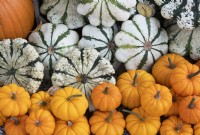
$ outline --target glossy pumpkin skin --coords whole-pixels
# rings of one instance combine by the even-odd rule
[[[20,37],[22,38],[26,38],[31,31],[33,27],[34,23],[34,14],[33,1],[31,0],[16,0],[12,1],[8,0],[4,0],[0,2],[1,15],[0,16],[0,40],[8,38],[16,38]]]
[[[140,106],[140,108],[136,108],[131,111],[139,115],[140,117],[136,116],[138,115],[133,114],[129,114],[126,118],[126,128],[129,132],[130,134],[135,135],[156,135],[159,130],[161,124],[160,119],[160,117],[151,116],[144,111],[144,108],[143,110]]]
[[[124,106],[132,109],[140,106],[140,97],[143,90],[153,84],[155,84],[155,80],[152,75],[143,70],[128,70],[128,71],[123,73],[118,77],[117,82],[117,86],[119,89],[122,95],[122,105],[124,105]]]
[[[28,92],[22,87],[18,86],[15,84],[10,84],[5,86],[4,86],[0,88],[0,107],[1,113],[5,116],[20,116],[26,114],[31,105],[30,98],[30,96]]]
[[[31,108],[29,109],[29,113],[36,110],[40,109],[49,110],[49,111],[51,110],[50,107],[50,101],[51,97],[48,93],[43,91],[40,91],[31,95],[31,100],[30,98],[31,102]]]
[[[182,121],[179,117],[175,116],[170,116],[168,119],[164,120],[160,129],[160,135],[193,135],[193,130],[191,126],[191,124],[186,123]]]
[[[56,126],[53,134],[56,135],[82,135],[80,134],[85,135],[90,135],[90,128],[87,118],[84,116],[80,117],[79,119],[72,121],[68,121],[58,120],[60,119],[56,120]]]
[[[25,128],[26,120],[28,116],[26,115],[22,115],[24,116],[12,117],[8,118],[5,124],[5,129],[6,135],[14,135],[12,134],[19,135],[27,135]]]
[[[172,96],[168,88],[165,86],[157,84],[155,84],[150,86],[144,90],[141,96],[141,106],[149,115],[154,116],[159,116],[167,114],[167,113],[172,105]]]
[[[199,124],[194,125],[193,130],[194,128],[194,135],[200,135],[200,123],[197,123]]]
[[[54,131],[55,127],[55,122],[54,118],[50,112],[42,109],[38,109],[40,110],[37,110],[33,112],[32,111],[26,120],[26,123],[25,128],[27,133],[31,135],[52,135]]]
[[[118,87],[117,88],[114,84],[110,83],[102,83],[100,84],[95,87],[94,88],[91,95],[92,102],[95,108],[100,110],[101,111],[110,111],[116,109],[121,103],[121,101],[122,97]]]
[[[0,111],[0,126],[3,126],[7,118],[8,117],[4,116]]]
[[[173,90],[178,94],[182,96],[187,96],[196,95],[200,94],[200,81],[199,83],[200,78],[200,74],[194,75],[196,76],[191,77],[191,75],[193,75],[199,71],[199,67],[197,65],[189,63],[184,63],[186,64],[182,64],[178,67],[172,71],[170,78],[170,82]]]
[[[183,63],[185,63],[188,61],[186,60],[181,56],[177,54],[167,54],[165,55],[158,59],[158,60],[154,65],[152,69],[152,74],[154,77],[157,83],[159,83],[159,84],[167,86],[169,88],[171,87],[170,80],[170,76],[172,71],[177,67]]]
[[[191,124],[196,124],[200,122],[200,97],[198,96],[187,96],[189,97],[185,97],[180,103],[178,109],[180,118],[184,121]]]
[[[53,114],[58,118],[62,120],[75,120],[79,118],[83,115],[84,115],[88,107],[88,102],[84,94],[78,89],[71,87],[65,87],[65,88],[57,90],[51,99],[51,101],[50,103]],[[62,107],[59,106],[63,105],[62,106]]]
[[[111,117],[110,118],[112,119],[108,119],[111,112],[107,112],[95,111],[89,120],[90,126],[91,126],[91,130],[92,134],[99,135],[122,135],[124,131],[125,125],[125,119],[124,121],[123,117],[122,113],[117,111],[113,111],[113,113]]]

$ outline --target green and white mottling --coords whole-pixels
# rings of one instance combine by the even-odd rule
[[[77,10],[79,14],[83,15],[87,17],[91,25],[97,26],[102,25],[106,27],[110,27],[114,25],[115,21],[127,21],[131,14],[130,12],[130,8],[135,7],[136,3],[136,0],[80,0],[80,4],[78,4]]]
[[[92,104],[91,99],[91,93],[94,87],[100,83],[105,82],[110,82],[114,84],[116,83],[115,79],[113,76],[115,72],[110,62],[104,58],[100,57],[99,52],[98,52],[94,49],[90,48],[80,49],[75,49],[67,54],[66,57],[60,58],[57,63],[55,67],[55,70],[53,74],[51,79],[54,86],[64,87],[67,86],[71,86],[80,89],[86,96],[88,100],[89,104],[89,110],[92,111],[95,109]]]
[[[0,86],[6,85],[7,84],[14,83],[19,85],[23,87],[30,93],[35,93],[38,89],[40,85],[44,75],[44,68],[43,64],[39,61],[39,55],[35,48],[28,43],[26,39],[17,38],[12,40],[10,39],[6,39],[2,41],[0,41]]]
[[[63,24],[57,24],[45,23],[47,24],[42,24],[41,28],[38,31],[31,33],[28,39],[31,45],[33,45],[38,52],[39,52],[40,58],[44,65],[45,69],[45,78],[47,78],[51,77],[55,64],[60,57],[65,57],[66,54],[71,50],[78,47],[79,36],[77,32],[73,30],[69,30],[67,26]]]
[[[84,26],[86,23],[82,15],[78,14],[77,11],[78,0],[43,0],[43,2],[40,8],[41,13],[48,16],[47,17],[47,18],[51,23],[56,24],[65,24],[67,25],[69,29],[76,29]]]
[[[115,42],[118,48],[117,49],[115,55],[116,59],[121,62],[124,63],[127,70],[134,69],[143,69],[149,71],[151,70],[152,66],[155,62],[160,57],[168,52],[168,36],[165,30],[160,26],[160,22],[155,18],[152,17],[150,18],[145,17],[141,15],[135,15],[132,20],[125,21],[122,25],[121,30],[120,32],[116,34],[115,38]]]

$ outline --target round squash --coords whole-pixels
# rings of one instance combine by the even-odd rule
[[[172,95],[167,87],[159,84],[155,84],[150,86],[144,90],[141,96],[141,107],[151,116],[161,116],[167,114],[167,113],[172,105]]]
[[[41,109],[37,110],[33,112],[32,111],[26,120],[26,124],[25,127],[27,133],[31,135],[52,135],[54,131],[55,127],[55,122],[54,118],[49,111],[44,110]]]
[[[33,27],[34,23],[34,14],[33,1],[31,0],[16,0],[12,1],[8,0],[4,0],[0,2],[0,7],[1,11],[0,18],[0,40],[5,39],[12,38],[26,38],[31,31]]]
[[[1,113],[5,116],[20,116],[26,114],[31,105],[30,96],[28,92],[22,87],[18,86],[15,84],[11,84],[4,86],[0,88],[0,107]]]
[[[161,124],[160,119],[160,117],[155,116],[151,116],[148,114],[140,107],[141,108],[136,108],[131,111],[124,110],[122,111],[126,112],[130,114],[126,117],[126,128],[129,132],[132,135],[156,135],[158,132]]]
[[[200,123],[199,123],[195,125],[194,124],[193,130],[194,128],[194,135],[199,135],[200,133]]]
[[[162,125],[160,129],[160,135],[193,135],[193,130],[191,124],[186,123],[179,118],[180,117],[174,116],[170,116],[170,117],[162,122]]]
[[[86,117],[84,116],[81,117],[73,121],[68,121],[58,120],[60,119],[56,120],[56,126],[53,134],[56,135],[90,135],[90,126]]]
[[[4,116],[0,111],[0,126],[3,126],[7,118],[8,117]]]
[[[118,87],[117,88],[114,84],[110,83],[103,83],[101,84],[100,84],[94,87],[94,88],[91,95],[91,99],[93,104],[95,108],[100,110],[101,111],[110,111],[116,109],[121,103],[121,101],[122,97]]]
[[[91,117],[90,116],[89,122],[91,126],[91,130],[92,134],[101,135],[122,135],[124,131],[125,125],[125,119],[124,121],[122,113],[114,110],[114,111],[107,112],[95,111]]]
[[[178,110],[180,118],[184,121],[191,124],[196,124],[200,122],[200,97],[198,96],[187,96],[189,97],[185,97],[179,104]]]
[[[172,71],[177,67],[183,63],[184,63],[188,62],[181,56],[177,54],[167,54],[165,55],[158,59],[158,60],[153,66],[152,70],[152,74],[156,81],[158,83],[162,85],[164,85],[168,87],[169,88],[171,88],[170,81],[170,76]]]
[[[27,135],[25,128],[26,122],[26,120],[28,116],[26,115],[21,115],[23,116],[13,117],[8,118],[6,122],[5,123],[5,129],[6,135],[14,135],[12,134],[17,135]]]
[[[128,70],[128,71],[123,73],[118,77],[117,82],[117,86],[119,89],[121,93],[122,97],[122,105],[124,105],[124,106],[132,109],[140,106],[140,97],[143,90],[151,85],[155,84],[155,80],[152,75],[143,70]]]
[[[62,120],[67,120],[65,121],[71,120],[75,120],[79,118],[83,115],[84,115],[88,107],[88,102],[84,94],[78,89],[71,87],[65,87],[65,88],[57,90],[54,94],[52,98],[50,103],[53,114],[58,118]]]

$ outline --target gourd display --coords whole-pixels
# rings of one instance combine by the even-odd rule
[[[128,0],[124,1],[120,0],[108,0],[110,1],[104,0],[81,0],[77,8],[78,13],[87,17],[91,25],[96,26],[102,25],[106,27],[110,27],[114,25],[115,21],[124,21],[128,20],[131,14],[130,13],[130,8],[135,7],[136,3],[136,0]]]
[[[129,132],[132,135],[136,134],[141,135],[156,135],[159,130],[161,124],[160,119],[160,117],[155,116],[151,116],[147,113],[140,107],[141,108],[136,108],[131,111],[124,110],[124,112],[130,113],[129,114],[126,118],[126,128]]]
[[[82,37],[78,44],[78,47],[81,48],[85,48],[89,47],[90,48],[94,48],[99,52],[101,56],[109,60],[109,61],[113,61],[116,48],[114,41],[114,37],[118,30],[117,25],[115,25],[112,27],[106,28],[108,27],[96,27],[91,25],[87,25],[83,27],[82,32]]]
[[[65,87],[65,88],[57,90],[54,94],[52,98],[51,99],[51,108],[54,115],[58,118],[62,120],[75,120],[79,118],[83,115],[84,115],[88,107],[88,102],[84,94],[78,89],[71,87]]]
[[[143,69],[149,71],[150,71],[153,65],[156,61],[160,57],[168,52],[168,36],[165,30],[160,26],[160,22],[155,18],[151,17],[152,18],[142,16],[138,14],[134,16],[132,20],[130,20],[123,22],[121,29],[121,31],[116,34],[115,38],[115,42],[118,48],[117,49],[115,55],[116,59],[121,62],[124,63],[127,70],[134,69]]]
[[[89,104],[89,108],[91,111],[95,109],[94,108],[91,101],[91,93],[93,88],[97,85],[102,82],[110,82],[114,84],[115,84],[115,80],[113,76],[115,72],[115,71],[109,61],[104,58],[100,57],[99,53],[94,49],[90,48],[80,49],[75,49],[66,54],[66,57],[59,59],[55,66],[55,70],[51,78],[53,85],[62,87],[67,86],[71,86],[80,89],[86,96],[88,100]]]
[[[0,19],[0,40],[1,40],[9,38],[26,38],[32,29],[34,24],[34,11],[33,4],[32,0],[18,0],[12,1],[8,0],[4,0],[0,2],[0,8],[1,12]]]
[[[199,135],[200,133],[200,123],[199,123],[195,125],[194,124],[193,130],[194,128],[194,135]]]
[[[5,124],[5,129],[6,135],[14,135],[12,134],[19,135],[27,135],[25,128],[26,120],[28,116],[26,115],[22,115],[24,116],[12,117],[8,118]]]
[[[79,0],[43,0],[43,2],[40,8],[41,13],[47,16],[47,18],[51,23],[56,24],[65,24],[67,25],[69,29],[76,29],[81,27],[85,25],[85,23],[86,23],[84,19],[81,15],[77,13],[77,6],[79,2],[77,1]]]
[[[77,32],[72,30],[69,30],[67,26],[63,24],[57,24],[45,23],[47,24],[42,24],[41,28],[39,30],[32,33],[30,35],[28,39],[31,45],[33,45],[38,52],[41,60],[43,62],[45,69],[45,76],[46,78],[50,78],[52,74],[54,67],[59,58],[64,57],[68,52],[74,48],[77,48],[77,45],[79,40],[79,36]]]
[[[199,5],[199,1],[193,0],[183,0],[179,1],[165,0],[154,0],[156,4],[160,6],[161,8],[161,13],[164,18],[169,19],[175,18],[177,21],[178,26],[182,29],[186,29],[191,30],[198,26],[200,22],[199,19],[200,14],[199,13],[200,10]]]
[[[122,135],[124,131],[125,125],[125,119],[124,121],[122,113],[115,110],[113,111],[107,112],[95,111],[91,117],[90,117],[89,121],[91,128],[91,130],[92,134],[101,135]]]
[[[200,39],[199,35],[200,33],[200,27],[198,27],[192,30],[185,30],[181,29],[177,26],[176,21],[172,20],[168,20],[170,21],[165,21],[164,25],[165,23],[166,30],[169,36],[169,51],[172,53],[180,54],[182,56],[190,56],[191,59],[196,60],[200,59],[200,55],[199,50],[200,52],[200,47],[198,43],[197,43]]]
[[[15,83],[23,87],[30,93],[35,93],[38,89],[40,85],[43,78],[44,72],[43,74],[44,68],[43,64],[39,61],[39,56],[38,52],[34,49],[34,47],[29,44],[25,39],[17,38],[17,39],[10,40],[12,39],[7,39],[0,41],[0,86],[2,86],[5,84]]]
[[[86,117],[84,116],[80,117],[80,118],[73,121],[68,121],[58,120],[60,119],[56,120],[56,125],[53,135],[79,135],[83,134],[81,135],[90,135],[90,126]]]
[[[30,113],[26,120],[26,123],[25,128],[27,133],[31,135],[52,135],[54,131],[55,127],[55,120],[51,113],[50,112],[45,110],[40,109]]]
[[[0,111],[0,126],[3,126],[7,118],[8,117],[4,116]]]
[[[191,124],[186,123],[178,117],[176,116],[170,116],[170,117],[162,122],[162,125],[160,129],[160,135],[193,135],[193,130]]]
[[[30,98],[30,96],[28,92],[22,87],[18,86],[15,84],[10,84],[5,86],[4,86],[0,88],[0,107],[1,113],[5,116],[9,117],[10,116],[18,116],[26,114],[31,105]]]
[[[118,77],[117,82],[117,87],[118,87],[120,91],[122,96],[122,100],[121,104],[124,105],[124,106],[132,109],[140,106],[140,97],[142,93],[145,89],[151,85],[155,84],[155,80],[152,75],[143,70],[128,70],[128,71],[123,73]]]

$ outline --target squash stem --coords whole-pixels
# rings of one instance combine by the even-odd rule
[[[106,86],[105,90],[102,92],[107,95],[109,94],[109,90],[110,86]]]
[[[38,104],[43,107],[47,105],[47,102],[46,101],[42,101]]]
[[[127,113],[132,114],[138,117],[141,121],[145,121],[145,119],[139,114],[135,112],[124,109],[122,111]]]
[[[35,123],[35,125],[39,127],[41,124],[41,123],[38,119]]]
[[[175,127],[176,132],[178,132],[179,133],[183,125],[182,121],[181,124],[180,122],[176,128]]]
[[[114,113],[113,109],[112,111],[110,111],[108,116],[105,121],[108,123],[112,122],[112,116]]]
[[[16,94],[13,92],[11,92],[11,97],[14,101],[17,97]]]
[[[160,91],[157,91],[156,95],[155,96],[156,99],[160,99]]]
[[[77,95],[72,95],[67,98],[68,101],[70,101],[74,98],[83,96],[81,95],[83,94],[75,94]]]
[[[138,83],[137,85],[137,79],[139,75],[139,73],[137,72],[134,77],[133,80],[133,86],[136,87],[137,87]]]
[[[14,120],[14,124],[17,125],[20,123],[19,119],[18,119],[15,117],[11,117],[8,119],[13,120]]]
[[[194,103],[196,99],[197,98],[193,97],[189,105],[188,104],[188,108],[193,109],[195,107],[194,104]]]
[[[188,78],[189,79],[190,79],[195,76],[199,74],[200,72],[200,70],[196,72],[187,76]]]
[[[169,67],[170,69],[174,69],[175,67],[175,66],[172,62],[170,58],[171,57],[168,57]]]

